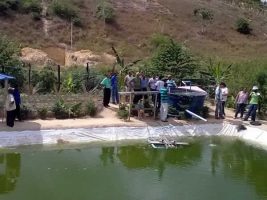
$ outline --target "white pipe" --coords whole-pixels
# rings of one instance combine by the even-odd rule
[[[207,120],[200,116],[186,109],[186,112],[195,117],[206,122],[207,122]]]

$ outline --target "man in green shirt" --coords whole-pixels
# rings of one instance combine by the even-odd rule
[[[103,106],[105,107],[109,107],[110,98],[111,94],[111,83],[110,74],[108,73],[105,78],[104,78],[100,84],[103,86],[104,86],[103,93],[104,93],[103,98]]]
[[[249,109],[247,114],[244,119],[244,122],[245,120],[246,122],[251,115],[251,119],[254,123],[256,118],[256,113],[258,106],[260,97],[260,93],[258,92],[258,88],[257,86],[253,86],[252,91],[250,94],[250,96]]]
[[[167,122],[168,108],[168,94],[167,83],[164,83],[164,85],[160,90],[160,98],[161,102],[160,111],[160,120],[164,122]]]

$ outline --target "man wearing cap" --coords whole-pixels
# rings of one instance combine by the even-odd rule
[[[256,110],[257,112],[260,97],[260,93],[258,92],[258,88],[257,86],[253,86],[252,91],[250,94],[250,96],[249,109],[247,114],[244,119],[244,122],[245,120],[246,122],[251,115],[251,119],[254,123],[255,122],[256,116]]]

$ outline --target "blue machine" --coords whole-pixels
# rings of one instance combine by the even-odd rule
[[[169,92],[169,105],[174,108],[179,112],[184,111],[187,109],[192,112],[198,114],[199,114],[204,105],[205,97],[206,99],[207,92],[196,86],[180,86],[182,87],[175,88],[171,88]],[[185,112],[186,117],[191,118],[192,116]]]

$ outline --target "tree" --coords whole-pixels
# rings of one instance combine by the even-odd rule
[[[112,6],[107,2],[105,0],[101,0],[99,4],[97,6],[96,11],[96,15],[99,19],[103,19],[105,23],[109,23],[113,22],[113,21],[115,17],[114,10]]]
[[[154,55],[152,58],[152,66],[155,67],[158,72],[158,73],[163,74],[167,73],[180,80],[181,80],[187,76],[191,76],[194,74],[196,67],[196,61],[190,53],[181,45],[170,39],[167,43],[164,39],[164,43],[158,46],[158,47],[155,51]]]
[[[20,50],[16,44],[12,42],[4,36],[0,35],[0,66],[3,67],[16,65],[20,63],[18,57],[19,52]]]

